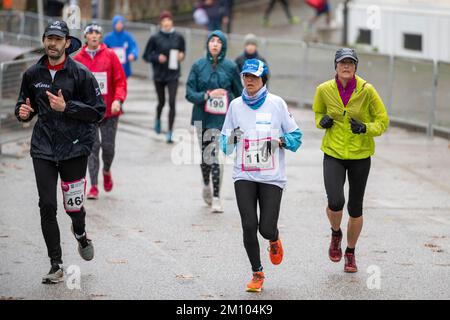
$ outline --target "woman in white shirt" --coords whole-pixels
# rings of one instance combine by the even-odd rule
[[[247,285],[247,292],[260,292],[264,281],[264,275],[260,257],[260,250],[257,236],[258,228],[261,235],[270,242],[270,258],[272,263],[276,265],[281,263],[283,256],[283,250],[277,226],[283,189],[286,185],[285,162],[285,148],[294,152],[301,146],[301,132],[282,98],[268,92],[266,85],[267,77],[267,68],[264,62],[256,59],[249,59],[245,63],[241,73],[244,84],[244,89],[241,97],[234,99],[231,103],[222,129],[221,148],[227,154],[231,154],[236,147],[236,158],[233,175],[237,202],[241,217],[243,229],[244,245],[252,267],[253,275],[252,279]],[[257,203],[259,203],[260,211],[259,220],[257,213]]]

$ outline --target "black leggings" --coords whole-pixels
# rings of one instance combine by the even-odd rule
[[[288,0],[279,0],[280,1],[282,4],[288,19],[292,19],[292,15],[290,9]],[[278,0],[273,0],[271,0],[268,6],[264,15],[265,19],[268,19],[275,5],[275,4]]]
[[[371,157],[359,160],[345,160],[337,159],[326,154],[324,154],[323,169],[325,186],[328,199],[328,207],[333,211],[339,211],[343,210],[345,204],[344,187],[346,179],[346,174],[348,174],[349,186],[349,198],[347,206],[350,217],[356,218],[362,216],[363,212],[363,200],[367,181],[371,164]]]
[[[33,163],[38,191],[39,197],[39,203],[41,219],[41,226],[51,264],[55,263],[62,264],[62,252],[60,242],[60,233],[56,217],[57,213],[57,200],[58,172],[62,181],[69,182],[75,181],[85,177],[87,168],[88,157],[85,156],[58,162],[34,158]],[[80,212],[66,212],[71,218],[74,230],[77,235],[81,235],[85,233],[85,220],[86,212],[83,206]]]
[[[262,269],[259,244],[257,234],[259,229],[260,234],[266,239],[272,241],[277,241],[279,232],[277,227],[283,190],[279,187],[274,185],[249,181],[243,180],[239,180],[235,182],[235,192],[242,223],[244,245],[252,267],[253,272],[261,271]],[[258,201],[260,212],[259,220],[258,222],[257,207]]]
[[[204,185],[209,185],[210,181],[210,177],[212,177],[213,187],[213,196],[218,198],[220,194],[221,176],[221,167],[219,161],[217,157],[219,148],[218,141],[218,136],[214,133],[221,133],[217,130],[211,129],[203,129],[201,137],[199,135],[200,142],[202,149],[202,159],[201,168]]]
[[[169,97],[169,105],[170,109],[169,114],[169,131],[173,131],[173,129],[176,113],[176,97],[178,86],[178,79],[167,82],[154,81],[156,92],[158,97],[157,114],[157,120],[161,120],[162,111],[165,104],[165,88],[167,85]]]

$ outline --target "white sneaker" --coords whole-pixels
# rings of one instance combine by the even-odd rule
[[[210,206],[212,205],[212,193],[210,185],[204,185],[203,192],[203,198],[206,204]]]
[[[221,203],[220,198],[216,197],[215,196],[212,200],[212,204],[211,209],[212,213],[223,213],[223,209]]]

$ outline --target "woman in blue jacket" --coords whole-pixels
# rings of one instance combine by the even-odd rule
[[[131,67],[131,62],[136,61],[139,55],[139,50],[136,42],[132,35],[125,30],[125,18],[117,14],[113,19],[113,31],[106,35],[103,41],[108,47],[114,50],[118,57],[124,69],[127,78],[132,74]]]
[[[225,35],[221,31],[217,30],[210,33],[207,39],[206,52],[206,57],[197,60],[193,65],[189,74],[187,84],[186,99],[194,104],[192,114],[191,124],[196,127],[200,143],[202,147],[202,158],[201,169],[204,183],[203,194],[203,198],[207,204],[211,206],[213,212],[223,212],[220,200],[220,187],[221,169],[218,159],[218,154],[220,133],[228,108],[229,102],[241,95],[243,89],[238,68],[234,62],[225,58],[227,49],[227,40]],[[211,194],[210,181],[211,174],[213,185],[213,194]]]

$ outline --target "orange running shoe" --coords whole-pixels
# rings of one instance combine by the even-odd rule
[[[270,241],[269,252],[271,262],[275,265],[279,265],[282,262],[284,253],[281,241],[279,238],[277,241],[271,242]]]
[[[263,286],[264,280],[264,274],[261,270],[261,272],[255,272],[254,271],[252,280],[247,284],[247,288],[246,291],[249,292],[261,292]]]

